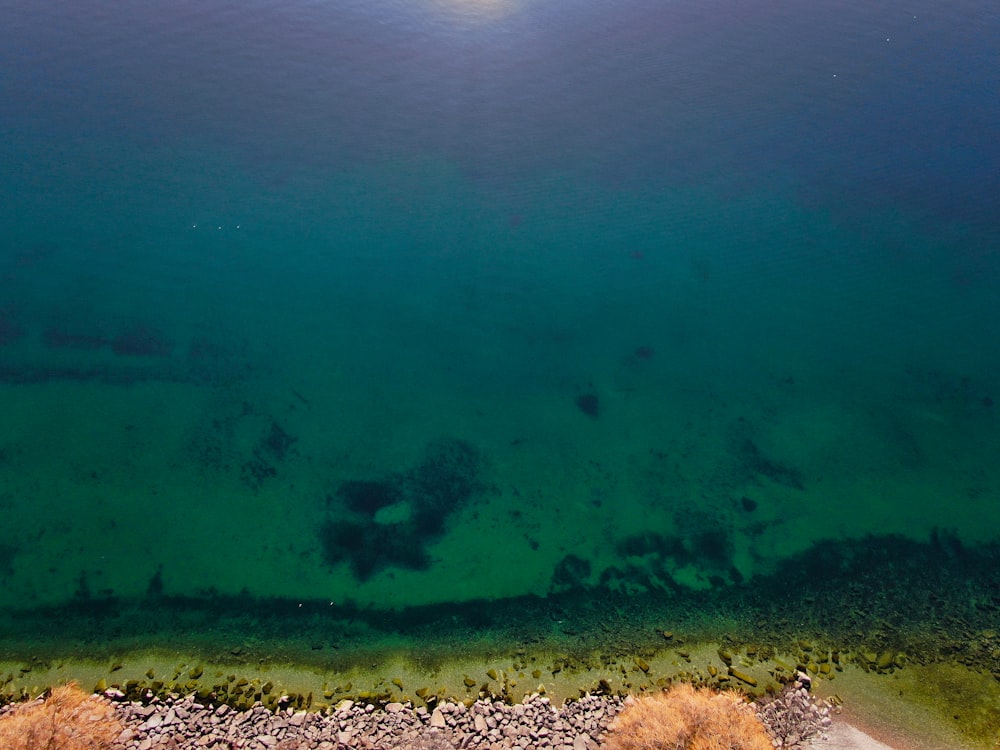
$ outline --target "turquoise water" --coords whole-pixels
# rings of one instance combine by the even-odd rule
[[[523,597],[699,591],[723,597],[832,542],[853,551],[898,537],[928,548],[992,549],[1000,536],[998,238],[1000,84],[992,60],[1000,17],[988,3],[842,4],[826,9],[779,3],[441,2],[431,3],[171,3],[169,9],[0,2],[0,220],[0,608],[42,616],[91,601],[168,603],[233,597],[387,610]]]

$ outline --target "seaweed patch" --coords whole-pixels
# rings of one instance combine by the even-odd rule
[[[14,570],[14,561],[19,551],[17,547],[13,545],[4,543],[0,543],[0,579],[12,577]]]
[[[576,398],[576,402],[577,408],[584,414],[593,419],[599,418],[600,412],[600,404],[599,397],[593,393],[585,393]]]
[[[143,325],[138,325],[122,332],[111,339],[111,349],[114,355],[132,357],[169,357],[172,353],[174,346],[159,329]]]
[[[589,561],[574,554],[568,554],[555,566],[549,590],[550,593],[560,593],[587,588],[587,580],[591,574],[591,565]]]
[[[424,459],[412,469],[376,479],[346,480],[327,496],[325,514],[317,532],[324,562],[332,567],[346,561],[358,580],[365,580],[384,568],[426,569],[431,564],[426,548],[443,535],[448,519],[485,489],[481,479],[482,458],[478,450],[468,442],[457,439],[443,439],[429,446]]]
[[[270,424],[256,444],[250,457],[241,466],[241,478],[245,484],[256,491],[269,479],[276,477],[278,473],[278,465],[285,461],[297,438],[286,431],[275,420],[271,419]]]
[[[750,438],[745,438],[737,444],[736,452],[741,467],[750,475],[756,477],[763,477],[777,484],[801,491],[805,490],[803,475],[799,470],[779,463],[765,456],[757,445]]]

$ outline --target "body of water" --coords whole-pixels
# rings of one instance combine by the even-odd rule
[[[808,599],[809,582],[834,587],[827,606],[857,585],[869,594],[902,581],[926,581],[927,609],[882,612],[899,638],[949,612],[978,628],[996,620],[1000,596],[990,576],[1000,532],[1000,213],[1000,13],[988,2],[935,3],[453,0],[398,2],[85,2],[0,2],[0,604],[7,614],[12,653],[78,643],[91,617],[121,617],[122,608],[158,613],[155,629],[124,618],[113,632],[137,646],[159,644],[179,611],[199,610],[200,634],[213,639],[233,600],[274,612],[303,605],[393,624],[376,637],[396,638],[409,622],[462,620],[473,606],[509,624],[509,603],[532,602],[543,610],[611,597],[736,618],[768,601]],[[875,625],[841,622],[836,637],[874,638]]]

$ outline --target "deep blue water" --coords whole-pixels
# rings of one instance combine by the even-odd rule
[[[645,589],[665,576],[694,589],[730,585],[773,570],[817,541],[894,533],[919,541],[943,527],[970,545],[1000,538],[999,379],[1000,13],[990,2],[530,2],[532,1],[0,3],[0,511],[0,603],[18,608],[94,594],[241,592],[392,605],[547,593],[570,585]]]

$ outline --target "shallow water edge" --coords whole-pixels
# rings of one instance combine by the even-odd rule
[[[1000,602],[1000,589],[993,576],[1000,552],[996,544],[969,548],[939,536],[925,543],[890,536],[818,544],[776,572],[739,585],[699,591],[676,587],[631,596],[583,586],[560,594],[446,604],[393,610],[276,598],[152,596],[137,600],[82,598],[58,607],[3,612],[3,697],[8,701],[70,678],[100,689],[115,686],[131,698],[176,692],[245,709],[260,700],[265,706],[321,709],[346,699],[382,704],[398,700],[424,704],[489,696],[513,702],[540,691],[559,701],[590,693],[639,693],[658,689],[676,678],[759,693],[776,688],[799,669],[812,673],[829,693],[840,693],[842,684],[863,696],[872,684],[891,685],[897,697],[920,705],[917,712],[902,712],[863,697],[878,713],[868,721],[900,721],[900,716],[936,716],[973,744],[989,748],[1000,711],[1000,637],[995,629]]]

